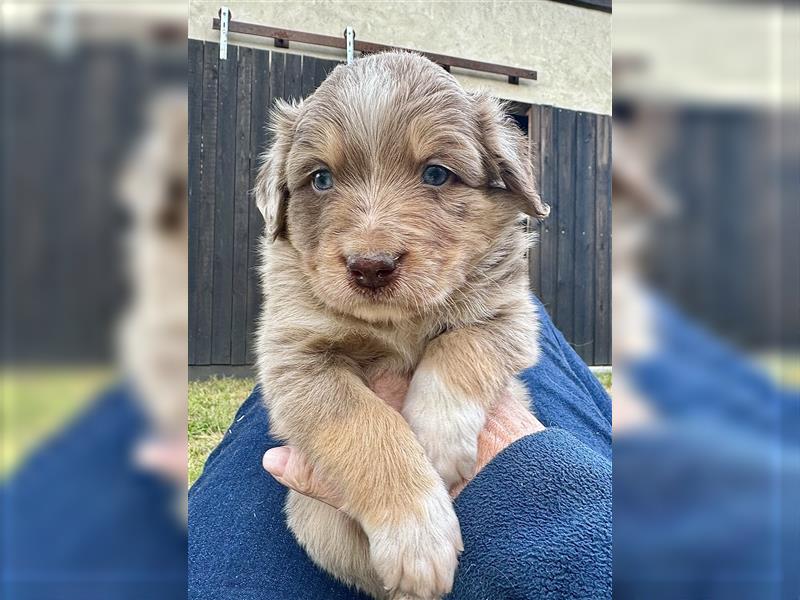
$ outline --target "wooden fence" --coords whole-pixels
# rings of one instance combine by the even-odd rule
[[[3,144],[0,155],[0,240],[6,253],[0,263],[0,278],[4,293],[1,302],[4,364],[110,363],[116,356],[113,331],[129,292],[121,236],[127,232],[125,214],[118,197],[120,172],[146,126],[146,109],[155,93],[187,84],[184,58],[159,44],[143,53],[129,43],[106,40],[80,42],[58,53],[48,44],[31,40],[17,39],[4,41],[4,90]]]
[[[250,196],[260,153],[269,143],[266,125],[269,108],[277,98],[302,98],[313,92],[338,62],[296,54],[228,45],[228,60],[219,61],[217,43],[189,40],[189,179],[190,233],[189,308],[190,312],[189,365],[227,367],[253,364],[253,333],[258,314],[260,293],[256,276],[257,244],[264,224]],[[608,116],[535,105],[517,121],[528,124],[543,198],[553,207],[550,218],[537,228],[541,241],[530,254],[533,291],[540,297],[569,342],[588,364],[610,364],[610,210],[611,124]]]

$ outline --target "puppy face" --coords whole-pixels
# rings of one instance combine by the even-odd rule
[[[274,142],[259,173],[256,194],[271,241],[282,237],[298,252],[300,266],[316,296],[336,310],[372,321],[404,319],[447,302],[448,297],[465,282],[469,274],[522,212],[541,219],[549,212],[535,192],[525,138],[505,117],[498,103],[490,98],[465,92],[451,75],[425,58],[409,53],[388,53],[363,58],[348,66],[339,66],[312,96],[299,105],[279,104],[272,115]]]

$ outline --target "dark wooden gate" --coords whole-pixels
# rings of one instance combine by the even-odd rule
[[[189,89],[190,323],[189,354],[190,366],[245,366],[253,363],[253,333],[258,314],[260,294],[256,275],[257,245],[264,224],[250,196],[259,154],[270,144],[266,126],[269,108],[277,98],[302,98],[313,92],[338,62],[306,56],[228,45],[228,60],[219,61],[217,43],[189,40]],[[530,136],[536,152],[543,197],[553,208],[551,216],[540,229],[541,243],[531,252],[532,288],[543,301],[568,340],[589,364],[610,364],[610,117],[535,105],[529,112]]]

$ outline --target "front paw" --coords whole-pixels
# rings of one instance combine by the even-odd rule
[[[463,427],[457,422],[464,417],[457,414],[454,418],[454,423],[443,426],[430,426],[424,422],[412,427],[432,464],[448,489],[474,476],[477,459],[477,445],[479,429],[476,433],[469,427]],[[467,417],[471,420],[472,416]]]
[[[434,372],[420,370],[414,375],[403,410],[403,414],[435,469],[449,489],[474,475],[477,457],[478,436],[485,423],[485,410],[472,400],[460,396],[456,391],[448,389]]]
[[[373,565],[392,599],[436,600],[451,591],[459,555],[463,548],[459,526],[448,493],[439,483],[417,509],[416,513],[395,524],[366,528],[370,544],[370,554]]]

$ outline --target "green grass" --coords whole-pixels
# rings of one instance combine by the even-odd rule
[[[200,476],[205,462],[209,454],[219,443],[233,420],[238,407],[242,404],[253,388],[255,383],[253,378],[235,378],[225,377],[193,382],[189,383],[189,427],[188,431],[189,453],[188,480],[190,485]],[[612,377],[610,373],[598,374],[599,379],[606,389],[610,389]]]
[[[36,446],[68,423],[106,386],[113,380],[114,371],[107,367],[64,367],[42,366],[38,367],[11,368],[0,371],[0,481],[9,476]]]
[[[612,384],[612,373],[596,373],[595,375],[606,390],[610,393]]]
[[[0,370],[0,481],[6,478],[36,446],[72,421],[104,387],[114,380],[114,370],[103,367],[39,367],[19,369]],[[200,382],[189,382],[189,423],[188,430],[189,452],[189,483],[194,482],[201,472],[207,456],[220,441],[233,419],[236,411],[254,387],[254,379],[216,378]]]
[[[777,352],[764,352],[755,356],[756,364],[766,371],[780,386],[794,390],[800,389],[800,354],[796,353],[792,354]]]
[[[188,481],[190,486],[201,475],[205,461],[209,454],[219,443],[232,422],[237,410],[253,389],[255,382],[252,378],[215,377],[202,381],[190,382],[188,402],[188,434],[189,448]]]

